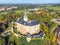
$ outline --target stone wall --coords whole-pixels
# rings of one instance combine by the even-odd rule
[[[40,24],[32,26],[28,26],[20,24],[21,23],[15,23],[17,24],[17,28],[18,32],[20,32],[22,34],[27,35],[27,33],[33,34],[41,32],[40,31]]]

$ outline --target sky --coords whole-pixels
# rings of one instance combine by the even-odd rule
[[[60,3],[60,0],[0,0],[0,4],[7,4],[16,3],[14,4],[19,3],[26,3],[37,4],[41,4],[52,3]]]

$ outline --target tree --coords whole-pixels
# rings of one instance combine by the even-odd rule
[[[14,33],[11,33],[10,37],[9,38],[9,44],[12,44],[13,45],[14,41],[15,38]]]
[[[14,33],[11,33],[11,34],[8,41],[9,41],[9,45],[20,45],[21,41],[20,43],[20,37],[16,37]]]
[[[58,14],[56,13],[51,16],[54,18],[58,18]]]
[[[41,29],[44,31],[45,35],[45,40],[46,38],[45,43],[47,45],[53,45],[54,44],[55,45],[55,42],[53,42],[54,32],[54,30],[57,26],[57,24],[52,25],[52,27],[49,27],[53,29],[49,29],[47,25],[43,23],[41,25]]]
[[[0,37],[0,45],[5,45],[5,41],[3,37]]]

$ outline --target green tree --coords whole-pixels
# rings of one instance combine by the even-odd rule
[[[0,45],[5,45],[5,41],[3,37],[0,37]]]
[[[54,33],[53,32],[54,30],[57,26],[57,24],[51,24],[52,27],[49,27],[52,29],[49,29],[47,25],[43,23],[41,25],[41,29],[44,31],[45,35],[45,40],[46,38],[45,43],[47,45],[53,45],[54,44],[55,45],[55,42],[53,42]]]

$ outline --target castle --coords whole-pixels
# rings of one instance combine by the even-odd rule
[[[19,19],[17,23],[17,31],[24,35],[26,35],[30,34],[31,35],[36,34],[40,32],[40,23],[38,21],[34,20],[29,20],[28,17],[27,13],[25,11],[24,16],[24,17]]]

